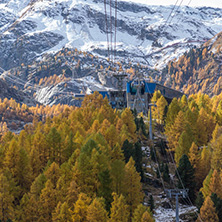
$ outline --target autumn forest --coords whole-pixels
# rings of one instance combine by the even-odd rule
[[[143,187],[146,182],[145,171],[143,165],[144,155],[141,148],[143,141],[147,141],[155,154],[154,162],[161,167],[164,153],[173,155],[181,180],[177,180],[177,188],[185,187],[189,189],[189,199],[198,209],[199,217],[196,216],[197,221],[222,221],[221,211],[222,207],[222,150],[222,94],[211,98],[207,95],[198,93],[189,97],[184,96],[180,99],[175,99],[169,104],[157,90],[153,95],[152,102],[156,103],[158,107],[153,107],[153,134],[160,133],[167,142],[163,153],[148,140],[148,122],[145,116],[139,115],[129,109],[119,110],[112,109],[107,98],[103,99],[102,95],[96,93],[86,96],[80,108],[69,106],[61,106],[45,107],[37,105],[36,107],[21,106],[12,100],[1,101],[0,108],[4,116],[4,124],[1,124],[0,163],[0,218],[2,222],[11,221],[62,221],[79,222],[89,221],[152,222],[155,210],[151,204],[143,205],[144,195]],[[32,123],[26,124],[23,130],[19,133],[13,133],[8,130],[6,118],[13,114],[21,121],[28,116]],[[164,171],[164,182],[167,187],[171,184],[169,172]],[[166,168],[170,164],[164,161]]]

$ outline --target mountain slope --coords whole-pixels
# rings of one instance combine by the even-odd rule
[[[107,27],[105,21],[106,19],[104,11],[104,1],[100,0],[77,0],[25,1],[22,3],[18,0],[7,0],[0,4],[1,12],[0,16],[1,20],[0,27],[2,33],[0,45],[0,52],[3,56],[0,59],[0,66],[7,70],[23,63],[27,64],[35,58],[46,52],[57,51],[64,47],[73,47],[79,50],[88,51],[99,56],[105,57],[108,55],[107,48],[107,37],[106,32],[112,33],[112,43],[114,40],[114,19],[115,1],[111,2],[112,10],[112,30],[111,30],[109,5],[106,6],[107,12]],[[204,41],[219,32],[222,22],[222,9],[206,8],[192,8],[184,6],[177,9],[167,23],[166,22],[173,6],[148,6],[134,3],[120,2],[117,7],[117,55],[119,59],[124,59],[132,58],[136,62],[148,63],[152,67],[159,68],[172,58],[176,58],[194,45],[199,45]],[[109,40],[111,43],[111,35],[109,34]]]
[[[23,104],[23,103],[29,106],[34,106],[38,104],[38,102],[32,97],[31,97],[25,93],[18,90],[14,88],[8,86],[8,84],[2,79],[0,79],[0,97],[2,100],[2,102],[5,98],[10,99],[12,98],[13,99],[18,103]]]
[[[85,52],[65,48],[54,54],[46,54],[42,56],[40,60],[35,61],[29,65],[22,65],[4,72],[2,76],[10,86],[15,86],[20,90],[34,97],[39,102],[46,105],[61,104],[75,105],[80,103],[73,99],[74,94],[85,93],[89,93],[96,90],[107,90],[117,87],[117,80],[112,75],[115,71],[115,74],[120,73],[124,70],[128,73],[129,76],[135,73],[135,68],[132,63],[121,62],[112,63],[106,59],[103,59],[86,52]],[[150,70],[147,66],[137,64],[136,71],[145,75],[149,74],[151,78],[159,77],[160,72],[154,70]]]
[[[214,37],[196,49],[192,49],[187,53],[180,57],[178,61],[169,62],[165,69],[163,71],[162,79],[162,83],[166,82],[164,83],[167,85],[177,89],[182,89],[187,94],[197,93],[199,92],[206,93],[211,96],[220,94],[222,91],[222,31]]]

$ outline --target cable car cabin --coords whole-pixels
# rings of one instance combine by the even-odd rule
[[[147,82],[145,80],[131,81],[127,82],[126,88],[128,89],[126,91],[127,107],[131,109],[136,109],[138,113],[143,112],[143,113],[147,113],[148,109],[148,105],[151,101],[151,99],[155,90],[159,90],[169,103],[171,102],[174,97],[179,98],[183,96],[183,93],[179,91],[164,86],[158,83],[153,83]]]

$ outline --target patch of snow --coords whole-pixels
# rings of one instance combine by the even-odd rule
[[[175,210],[173,209],[166,209],[160,206],[156,209],[155,210],[154,217],[156,222],[174,222],[175,220]],[[179,204],[179,214],[183,214],[191,212],[197,212],[197,208],[193,206],[191,206]],[[182,222],[184,221],[180,219],[180,222]]]
[[[153,177],[153,175],[149,173],[146,172],[144,173],[146,176]]]

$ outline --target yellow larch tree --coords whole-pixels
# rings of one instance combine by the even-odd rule
[[[145,211],[142,217],[141,222],[155,222],[155,221],[152,217],[150,212],[146,211]]]
[[[167,129],[166,133],[169,144],[170,151],[175,151],[176,147],[178,146],[178,142],[180,137],[182,133],[186,128],[187,124],[187,122],[182,111],[179,111],[179,112],[176,118],[175,119],[174,124],[173,124],[168,128]]]
[[[111,172],[110,170],[112,181],[112,189],[116,194],[120,195],[124,190],[124,181],[123,183],[125,176],[125,168],[124,170],[125,164],[123,160],[115,159],[111,164]]]
[[[56,200],[56,195],[55,190],[53,187],[53,183],[49,180],[48,180],[45,185],[45,187],[41,192],[39,203],[39,215],[43,216],[42,217],[41,221],[40,219],[37,221],[45,222],[52,221],[52,214],[54,210],[57,205]]]
[[[143,205],[143,204],[139,204],[135,210],[133,214],[132,222],[141,222],[142,217],[144,213],[147,209],[148,208]]]
[[[113,200],[111,208],[110,218],[109,222],[128,222],[129,220],[129,214],[128,205],[126,203],[124,196],[122,194],[119,196],[115,193],[113,193]]]
[[[91,204],[89,206],[87,210],[87,221],[90,222],[104,222],[108,221],[108,214],[106,210],[105,209],[104,199],[102,198],[95,198]]]
[[[193,142],[190,148],[189,153],[189,159],[191,164],[194,168],[195,169],[197,168],[200,158],[200,157],[197,145],[196,146],[195,142]]]
[[[213,152],[212,155],[211,164],[211,168],[219,170],[222,169],[222,148],[221,150],[222,142],[222,136],[221,134],[212,145]]]
[[[10,193],[10,188],[9,183],[6,177],[1,173],[0,176],[0,218],[3,222],[9,220],[13,220],[14,218],[14,213],[13,204],[14,198]]]
[[[143,200],[142,185],[140,182],[141,178],[139,173],[136,170],[135,166],[135,162],[131,156],[129,160],[129,161],[125,166],[125,173],[124,186],[125,188],[124,193],[126,200],[127,203],[129,207],[130,217],[132,217],[133,213],[136,208],[142,201]]]
[[[71,213],[69,209],[68,205],[65,201],[64,203],[59,202],[56,207],[54,213],[52,213],[52,222],[72,222]]]
[[[53,186],[53,190],[54,189],[56,188],[56,184],[61,174],[61,171],[58,164],[54,162],[53,162],[44,173],[46,177],[46,178],[50,180]]]
[[[136,138],[135,131],[136,133],[136,125],[134,119],[134,117],[132,111],[128,108],[127,108],[122,112],[121,117],[121,118],[123,122],[123,124],[127,126],[128,131],[130,135],[133,140],[134,142]]]
[[[197,220],[197,222],[205,221],[208,222],[219,222],[218,215],[217,217],[215,206],[214,208],[214,204],[209,195],[205,200],[202,207],[201,207],[199,216]]]
[[[162,96],[158,99],[156,104],[157,106],[158,107],[154,108],[153,117],[159,124],[163,124],[164,123],[165,109],[168,104],[165,98],[161,95]]]
[[[86,222],[87,220],[87,211],[90,204],[91,200],[86,194],[82,193],[80,193],[78,199],[74,204],[74,209],[75,210],[71,211],[72,215],[72,221],[75,222]]]
[[[209,188],[211,193],[213,193],[217,194],[218,197],[222,198],[222,185],[221,181],[220,174],[218,171],[218,170],[215,169],[213,172],[212,176],[211,176]]]

